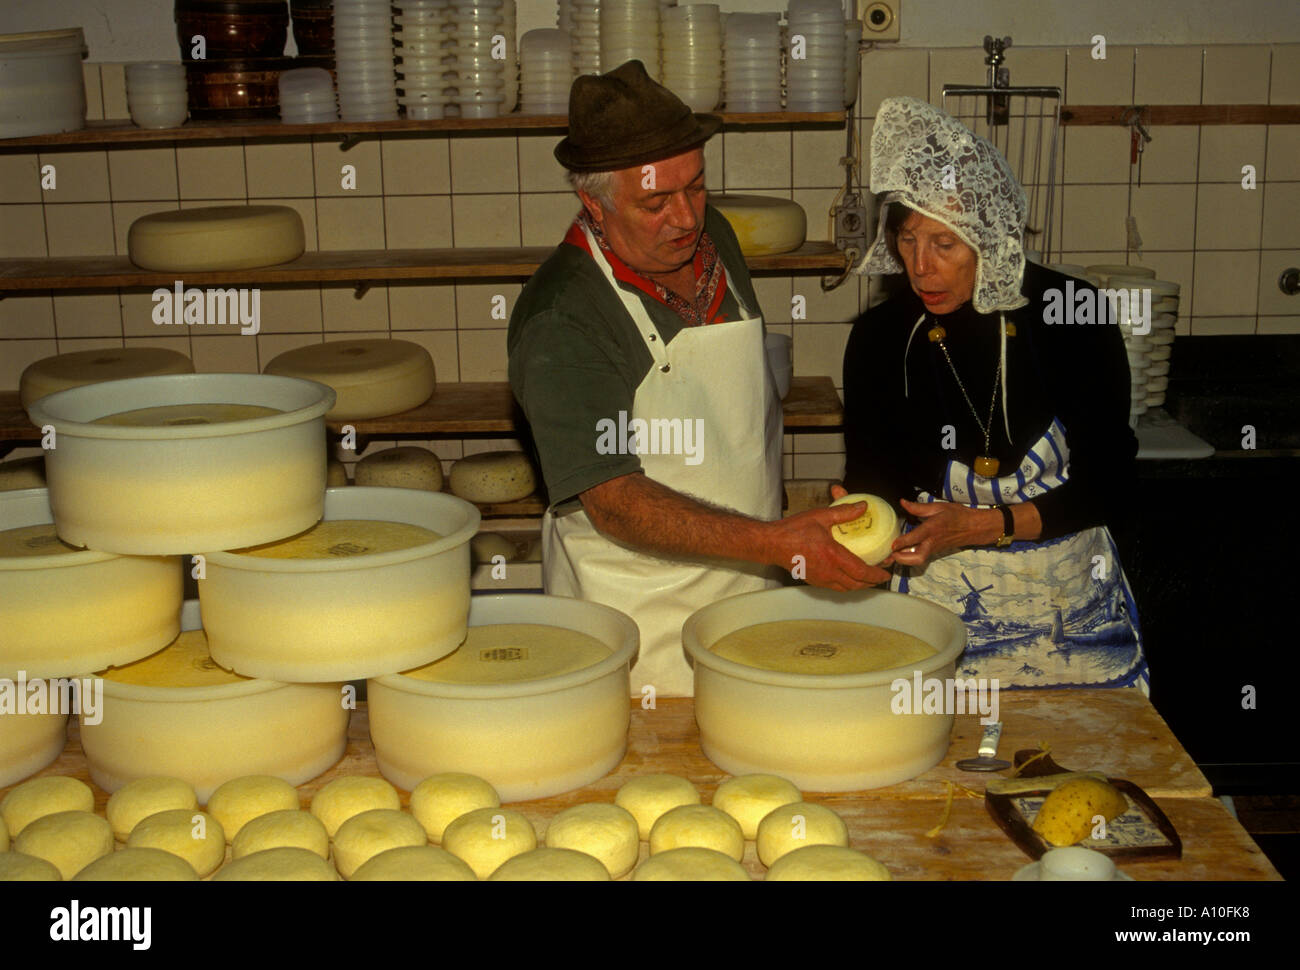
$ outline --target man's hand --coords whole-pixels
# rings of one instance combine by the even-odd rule
[[[888,582],[891,574],[878,566],[869,566],[832,537],[831,526],[857,518],[867,510],[864,502],[830,508],[809,510],[772,523],[770,562],[790,571],[799,563],[803,564],[802,576],[809,584],[843,592]]]

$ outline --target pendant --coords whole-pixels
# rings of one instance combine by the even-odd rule
[[[976,474],[986,478],[992,478],[996,476],[1000,462],[996,458],[980,456],[975,459],[973,467]]]
[[[946,330],[940,325],[937,324],[927,332],[927,336],[931,342],[938,342],[942,340],[946,337]]]

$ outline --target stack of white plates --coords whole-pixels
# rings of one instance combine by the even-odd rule
[[[599,11],[599,40],[601,71],[608,72],[633,59],[640,60],[651,78],[660,77],[660,11],[658,5],[644,0],[602,0]]]
[[[1124,336],[1131,374],[1131,395],[1130,424],[1135,426],[1138,418],[1150,408],[1164,405],[1178,311],[1180,284],[1156,279],[1154,270],[1138,266],[1098,264],[1086,267],[1088,275],[1102,288],[1128,291],[1131,303],[1135,291],[1143,304],[1141,313],[1146,314],[1145,302],[1149,291],[1151,304],[1145,332],[1136,333],[1132,319],[1121,319],[1119,323]]]
[[[574,76],[601,73],[599,21],[601,0],[559,0],[557,27],[568,32],[571,38],[574,63]]]
[[[574,74],[571,36],[567,31],[555,28],[530,30],[524,34],[520,43],[521,97],[521,113],[533,115],[566,114],[568,109],[568,96]]]
[[[495,117],[501,114],[507,101],[505,57],[494,57],[494,50],[508,54],[503,43],[506,33],[505,0],[453,0],[454,46],[454,62],[445,66],[444,81],[455,90],[450,102],[458,107],[460,116],[479,118]]]
[[[395,33],[399,97],[408,119],[425,120],[442,118],[452,93],[443,80],[445,53],[443,49],[446,27],[451,20],[450,0],[395,0],[394,5],[398,10]]]
[[[725,19],[724,46],[724,102],[728,112],[768,112],[781,110],[781,31],[778,13],[729,13]]]
[[[279,79],[279,101],[281,121],[287,124],[302,124],[330,122],[339,120],[332,78],[325,68],[308,67],[281,72]]]
[[[844,106],[848,107],[854,104],[858,96],[860,64],[860,45],[863,34],[863,24],[862,20],[845,20],[844,26],[845,46],[845,73]]]
[[[126,65],[126,86],[129,112],[134,123],[141,128],[170,128],[183,124],[188,115],[186,70],[183,64],[168,62],[138,62]]]
[[[787,110],[799,112],[837,111],[843,108],[845,84],[845,49],[844,10],[841,0],[791,0],[788,14],[786,60]]]
[[[343,121],[395,120],[399,115],[394,73],[393,34],[389,0],[334,0],[334,37],[340,113]]]
[[[722,23],[718,4],[700,4],[662,9],[662,82],[695,111],[704,112],[712,111],[720,103],[722,94]]]

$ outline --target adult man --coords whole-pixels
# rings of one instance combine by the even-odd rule
[[[719,213],[707,208],[702,144],[721,125],[718,118],[696,115],[633,60],[602,76],[580,76],[571,89],[568,136],[555,148],[584,207],[563,243],[528,282],[512,314],[508,338],[511,387],[529,419],[552,504],[542,524],[545,591],[603,602],[633,616],[641,631],[640,657],[632,673],[634,695],[650,684],[659,695],[690,695],[693,683],[680,641],[681,625],[691,612],[717,599],[774,585],[777,566],[819,585],[849,590],[887,580],[887,572],[866,566],[832,539],[829,526],[861,515],[863,505],[818,510],[780,520],[782,415],[766,362],[758,305],[734,234]]]

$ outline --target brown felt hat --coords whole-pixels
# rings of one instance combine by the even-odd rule
[[[617,170],[673,156],[702,144],[721,127],[720,117],[695,113],[672,92],[649,77],[641,61],[631,60],[603,75],[580,75],[570,89],[568,135],[555,147],[555,157],[566,169],[581,172]]]

